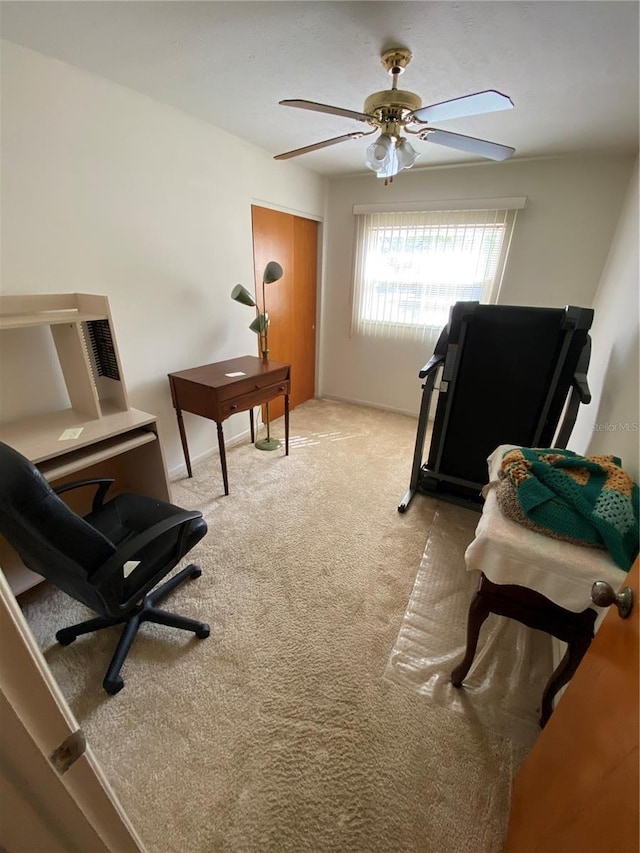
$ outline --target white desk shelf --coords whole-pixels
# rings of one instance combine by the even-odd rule
[[[13,447],[37,465],[47,479],[53,484],[94,477],[113,477],[115,481],[110,493],[136,491],[168,502],[170,494],[165,462],[158,436],[155,416],[130,408],[107,299],[103,296],[91,294],[48,294],[0,297],[0,330],[17,330],[40,326],[49,328],[71,406],[43,414],[28,416],[0,424],[0,440]],[[40,576],[28,571],[5,541],[0,541],[0,564],[16,595],[43,580]],[[89,512],[93,492],[90,488],[63,496],[75,510],[82,513]],[[77,438],[60,439],[64,432],[71,429],[81,430]]]

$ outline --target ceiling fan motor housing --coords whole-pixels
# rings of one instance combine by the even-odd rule
[[[396,90],[386,90],[374,93],[365,100],[363,112],[374,116],[380,124],[386,124],[402,122],[413,111],[421,108],[422,104],[421,98],[414,93],[408,91],[395,89]]]

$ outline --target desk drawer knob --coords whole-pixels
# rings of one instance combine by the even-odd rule
[[[236,404],[232,404],[230,407],[231,412],[232,411],[237,409],[237,405]]]
[[[278,390],[280,391],[284,391],[285,390],[285,386],[279,386]]]
[[[255,390],[260,390],[260,386],[257,384],[254,386]]]

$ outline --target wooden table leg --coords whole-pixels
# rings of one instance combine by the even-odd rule
[[[285,455],[289,456],[289,394],[285,394],[284,409],[285,433]]]
[[[467,631],[467,647],[463,661],[452,671],[451,680],[455,687],[460,687],[472,664],[477,646],[479,631],[488,614],[492,613],[514,619],[531,628],[544,631],[568,644],[567,652],[548,680],[542,698],[540,726],[544,727],[553,710],[553,700],[558,690],[568,682],[575,672],[592,639],[596,613],[591,607],[579,612],[570,611],[551,601],[536,591],[515,585],[499,585],[489,581],[482,572],[478,589],[470,604]]]
[[[251,443],[255,443],[254,420],[254,415],[253,408],[249,408],[250,428],[250,433]]]
[[[184,455],[189,479],[193,477],[187,442],[186,435],[181,408],[176,408],[176,413],[179,431]]]
[[[593,637],[593,633],[588,631],[569,642],[564,656],[550,677],[544,690],[541,707],[540,727],[544,728],[553,711],[553,701],[557,693],[572,677],[590,645]]]
[[[225,495],[229,495],[228,479],[225,448],[222,422],[217,422],[217,428],[219,451]]]
[[[477,647],[480,629],[486,619],[491,611],[488,603],[479,590],[474,595],[469,608],[467,627],[467,642],[465,655],[462,661],[451,673],[451,681],[454,687],[460,687],[469,671],[473,661]]]

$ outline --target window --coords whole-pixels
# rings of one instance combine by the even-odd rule
[[[515,219],[515,209],[473,209],[396,212],[367,212],[356,214],[356,247],[352,331],[359,334],[425,341],[448,322],[450,306],[457,301],[495,302]]]

